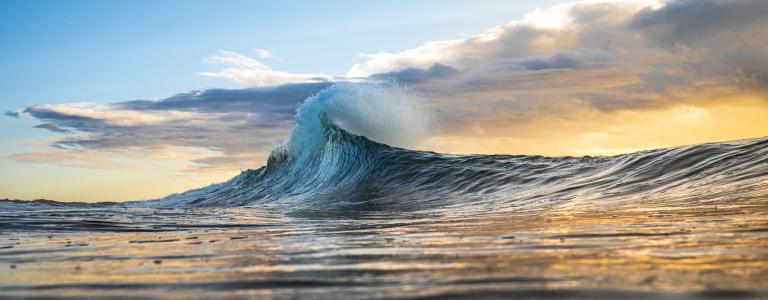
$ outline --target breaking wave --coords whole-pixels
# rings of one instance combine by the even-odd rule
[[[429,132],[430,120],[405,88],[391,85],[355,84],[337,84],[306,100],[297,110],[295,125],[288,141],[274,149],[265,167],[243,172],[229,181],[151,201],[135,202],[128,205],[171,207],[222,207],[245,206],[276,207],[285,210],[377,210],[394,211],[461,208],[465,211],[567,209],[575,207],[637,205],[649,206],[724,204],[764,196],[768,190],[768,142],[767,138],[720,143],[714,143],[640,152],[610,157],[557,157],[490,155],[452,155],[403,149],[417,145]]]

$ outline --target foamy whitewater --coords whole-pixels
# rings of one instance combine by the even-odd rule
[[[768,138],[677,147],[606,157],[559,157],[488,155],[452,155],[413,150],[438,124],[424,111],[424,102],[397,84],[345,84],[332,85],[299,106],[290,138],[273,150],[264,168],[244,171],[229,181],[159,199],[118,204],[80,204],[0,201],[0,298],[233,298],[390,299],[394,298],[551,299],[768,298]]]

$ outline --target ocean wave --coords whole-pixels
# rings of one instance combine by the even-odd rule
[[[633,205],[645,206],[723,204],[765,196],[768,183],[768,142],[766,138],[661,149],[608,157],[561,157],[486,155],[452,155],[410,150],[389,145],[409,146],[426,136],[430,126],[429,118],[417,106],[405,88],[389,85],[343,84],[333,86],[310,98],[297,109],[296,122],[289,140],[275,149],[264,167],[243,172],[229,181],[156,200],[130,203],[131,206],[178,207],[223,207],[246,206],[276,207],[282,210],[407,211],[429,209],[454,209],[459,206],[463,211],[567,209],[578,207]]]

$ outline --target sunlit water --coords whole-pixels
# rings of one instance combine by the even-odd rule
[[[209,209],[64,208],[2,212],[0,242],[0,296],[18,297],[173,298],[316,298],[335,299],[380,298],[627,298],[656,299],[660,297],[701,298],[765,298],[768,291],[768,209],[765,198],[756,198],[737,206],[722,205],[682,209],[662,209],[618,210],[489,214],[456,218],[440,213],[362,214],[351,218],[336,215],[292,216],[251,208]]]

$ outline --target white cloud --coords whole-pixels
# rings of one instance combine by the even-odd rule
[[[204,59],[206,63],[217,65],[230,65],[228,67],[216,72],[201,72],[200,75],[214,77],[229,79],[248,86],[257,87],[265,87],[293,83],[305,83],[331,81],[331,77],[323,74],[301,73],[293,73],[276,71],[259,61],[244,55],[229,51],[221,51],[217,54],[212,55]],[[268,52],[264,51],[258,54],[263,58],[270,56]]]
[[[492,28],[481,34],[461,39],[428,42],[415,48],[393,53],[385,52],[369,54],[361,54],[365,62],[353,65],[345,74],[349,77],[364,77],[379,73],[390,72],[409,67],[426,68],[436,63],[442,64],[457,68],[476,68],[480,66],[493,66],[513,60],[532,56],[549,55],[572,49],[595,49],[602,48],[600,42],[613,39],[617,44],[631,48],[635,42],[630,33],[625,30],[627,23],[634,14],[645,8],[657,7],[660,2],[656,0],[620,0],[604,1],[581,1],[563,4],[544,9],[538,9],[527,14],[520,20]],[[602,32],[608,35],[601,36]]]
[[[123,109],[116,109],[113,106],[88,102],[78,102],[74,103],[37,105],[31,106],[27,109],[44,110],[59,114],[69,116],[96,119],[112,125],[127,126],[155,125],[183,120],[187,121],[192,120],[198,120],[204,118],[210,118],[205,115],[194,112],[167,110],[142,111]]]
[[[269,51],[262,49],[258,48],[254,49],[254,50],[260,58],[271,58],[271,55]]]

